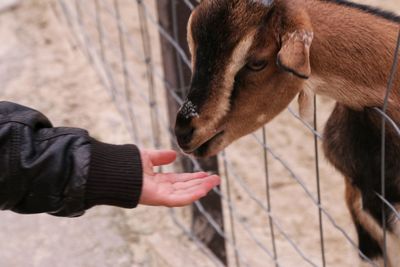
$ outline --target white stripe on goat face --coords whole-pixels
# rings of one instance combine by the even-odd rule
[[[211,127],[212,127],[222,119],[226,115],[230,108],[230,102],[229,100],[234,86],[235,78],[237,74],[243,67],[246,63],[247,56],[250,49],[251,48],[255,38],[255,31],[252,31],[247,35],[237,44],[232,53],[229,61],[227,61],[223,77],[221,77],[222,83],[217,82],[219,88],[213,88],[212,91],[215,100],[211,99],[208,100],[205,106],[205,110],[210,110],[213,114],[212,119],[209,123]]]
[[[231,58],[227,65],[224,76],[224,87],[232,89],[235,77],[238,72],[246,63],[246,59],[249,51],[254,41],[255,36],[255,32],[253,31],[242,39],[235,48],[232,53]]]
[[[192,20],[195,10],[190,16],[188,21],[187,32],[187,38],[189,50],[192,57],[191,64],[192,71],[194,70],[195,58],[195,47],[192,30]]]

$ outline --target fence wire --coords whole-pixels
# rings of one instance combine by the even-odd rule
[[[310,158],[308,166],[315,171],[300,172],[295,168],[292,160],[282,156],[278,145],[273,146],[268,134],[269,127],[251,135],[243,149],[247,149],[251,143],[251,153],[258,153],[262,168],[252,174],[257,176],[258,184],[254,184],[238,162],[242,161],[250,166],[246,170],[255,166],[244,157],[234,160],[240,152],[234,153],[229,149],[219,155],[220,162],[226,184],[213,190],[220,197],[224,207],[225,227],[221,227],[220,223],[198,201],[195,205],[208,223],[226,242],[228,253],[228,266],[342,266],[356,262],[358,253],[370,266],[378,266],[358,249],[352,224],[348,224],[344,219],[335,217],[332,206],[338,203],[323,202],[326,187],[322,186],[326,177],[322,178],[319,156],[319,147],[323,137],[318,131],[317,106],[317,98],[314,102],[314,125],[307,124],[290,106],[286,114],[289,125],[298,123],[299,132],[311,138],[310,146],[306,152]],[[180,44],[176,32],[171,33],[160,24],[157,16],[156,2],[137,0],[57,0],[58,6],[77,43],[96,71],[119,111],[134,142],[140,146],[166,147],[176,143],[168,118],[166,95],[168,95],[180,106],[183,102],[182,96],[187,92],[188,87],[174,88],[164,77],[161,61],[160,38],[168,42],[174,49],[181,65],[177,66],[177,71],[182,73],[184,68],[190,68],[190,58]],[[387,115],[387,103],[393,88],[393,77],[397,70],[398,42],[391,75],[388,84],[384,107],[373,109],[382,117],[382,192],[375,192],[382,201],[382,210],[388,207],[399,221],[399,212],[385,198],[385,130],[387,125],[400,136],[399,126]],[[211,266],[223,266],[224,264],[210,252],[193,232],[186,219],[179,214],[179,210],[173,209],[169,214],[176,227],[181,230],[183,235],[187,236],[209,260]],[[340,245],[353,252],[354,261],[340,262],[333,256]],[[281,187],[289,188],[292,195],[285,196],[290,211],[284,212],[279,201],[283,197],[273,193]],[[193,10],[198,2],[190,0],[182,0],[188,9]],[[298,209],[307,206],[307,210],[299,210],[293,215],[293,210],[303,197],[302,204]],[[196,170],[201,170],[200,164],[193,158],[189,158]],[[279,174],[286,177],[286,185],[280,177],[273,177]],[[176,11],[173,15],[176,23],[180,20]],[[315,178],[314,186],[309,176],[311,172]],[[259,190],[262,180],[266,189]],[[383,212],[384,223],[387,215]],[[170,0],[177,4],[177,0]],[[327,238],[327,234],[334,242]]]

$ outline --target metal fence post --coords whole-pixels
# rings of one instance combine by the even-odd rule
[[[160,25],[168,32],[186,53],[188,55],[188,51],[186,39],[186,28],[188,19],[190,15],[190,10],[186,4],[182,1],[172,0],[157,0],[157,8]],[[191,71],[184,63],[171,43],[161,36],[161,45],[163,61],[164,74],[166,82],[180,97],[185,98],[190,81]],[[220,259],[223,264],[227,265],[227,259],[225,239],[219,235],[194,205],[193,209],[192,232]],[[207,212],[212,215],[215,221],[219,223],[221,229],[224,229],[223,215],[221,198],[214,192],[212,192],[200,202]],[[175,118],[179,105],[174,98],[167,93],[168,97],[168,101],[170,124],[171,129],[173,129]],[[218,173],[218,161],[216,157],[199,161],[200,165],[203,170]],[[194,168],[190,160],[183,158],[181,162],[183,171],[188,172],[192,172]]]

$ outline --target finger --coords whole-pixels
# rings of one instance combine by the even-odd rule
[[[186,188],[182,189],[178,189],[174,191],[173,191],[171,195],[174,196],[188,194],[198,191],[202,191],[202,190],[207,192],[211,190],[214,187],[220,184],[220,182],[219,178],[215,179],[211,179],[207,181],[203,181],[202,183]]]
[[[201,188],[196,189],[189,192],[177,194],[176,195],[174,194],[169,197],[166,202],[165,205],[169,207],[180,207],[189,205],[203,197],[207,196],[208,191]]]
[[[211,175],[205,172],[197,172],[195,173],[180,173],[182,174],[174,173],[161,173],[157,174],[158,178],[159,176],[161,180],[172,183],[183,182],[189,181],[195,179],[199,179],[204,178],[209,176]]]
[[[175,151],[171,150],[146,150],[147,153],[153,165],[156,166],[164,165],[169,164],[175,161],[177,156],[177,154]]]
[[[187,206],[192,204],[196,201],[204,197],[206,194],[203,193],[205,192],[196,192],[198,193],[183,195],[181,195],[173,199],[166,203],[166,206],[171,207],[182,207]]]
[[[205,177],[191,179],[181,182],[177,182],[173,184],[173,187],[178,190],[179,189],[186,189],[191,188],[195,186],[200,185],[204,183],[208,183],[209,182],[213,184],[219,184],[220,180],[220,179],[218,176],[214,175]]]
[[[175,190],[166,200],[165,205],[169,207],[179,207],[189,205],[203,197],[207,195],[210,190],[214,187],[220,184],[220,179],[218,176],[214,176],[215,179],[213,179],[210,181],[205,181],[198,185],[185,189]]]

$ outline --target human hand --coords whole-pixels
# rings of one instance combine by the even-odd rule
[[[210,175],[204,172],[190,173],[184,173],[180,174],[174,173],[156,173],[153,171],[153,167],[169,164],[175,161],[177,155],[175,151],[167,150],[141,150],[141,155],[143,170],[143,186],[139,204],[145,205],[156,206],[179,207],[188,205],[203,197],[214,187],[220,184],[220,178],[216,175]]]

